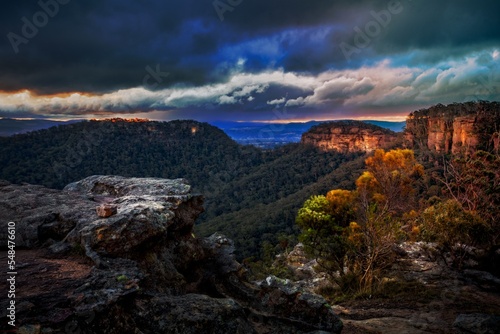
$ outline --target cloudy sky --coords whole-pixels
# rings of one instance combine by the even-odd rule
[[[27,0],[4,3],[0,12],[0,32],[3,36],[0,46],[0,117],[60,118],[64,119],[120,116],[170,120],[184,118],[203,120],[261,120],[274,121],[353,118],[362,119],[398,119],[417,109],[439,103],[443,104],[473,100],[500,100],[500,3],[496,0],[379,0],[372,1],[358,0],[180,0]]]

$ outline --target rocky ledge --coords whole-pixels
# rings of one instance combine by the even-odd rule
[[[234,258],[232,241],[219,234],[201,240],[193,234],[194,221],[203,210],[203,197],[192,193],[189,184],[183,179],[126,178],[115,176],[93,176],[69,185],[62,191],[27,184],[15,185],[0,181],[0,244],[5,250],[7,237],[7,222],[16,222],[16,324],[19,332],[36,333],[299,333],[341,333],[342,323],[322,297],[305,292],[273,276],[257,284],[248,281],[243,267]],[[2,318],[6,319],[7,299],[1,299]],[[3,251],[0,261],[7,263],[7,253]],[[7,291],[6,280],[2,279],[1,291]],[[0,330],[13,329],[3,321]]]

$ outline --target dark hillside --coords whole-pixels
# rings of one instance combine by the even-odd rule
[[[345,154],[334,151],[324,152],[310,145],[290,144],[271,150],[262,150],[252,146],[239,145],[219,129],[206,123],[190,121],[154,122],[139,119],[131,120],[114,119],[103,121],[87,121],[0,139],[0,178],[15,183],[31,183],[59,189],[71,182],[93,175],[118,175],[129,177],[186,178],[193,186],[193,190],[205,195],[205,212],[197,222],[197,227],[202,235],[218,231],[234,238],[238,246],[238,255],[248,256],[259,254],[263,240],[276,244],[279,235],[295,235],[294,224],[296,212],[306,198],[312,194],[325,191],[344,181],[344,187],[352,185],[353,178],[351,174],[362,166],[361,152]],[[355,165],[350,164],[354,159]]]
[[[16,183],[24,182],[56,188],[61,188],[73,181],[95,174],[107,174],[142,177],[185,178],[200,191],[213,190],[238,175],[239,170],[249,164],[257,164],[262,160],[260,151],[251,147],[242,147],[229,138],[223,131],[207,124],[193,121],[153,122],[115,120],[105,121],[87,121],[65,126],[61,126],[6,138],[0,138],[0,178]]]

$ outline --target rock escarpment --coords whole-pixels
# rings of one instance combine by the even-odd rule
[[[373,125],[358,121],[335,121],[321,124],[313,127],[307,132],[302,135],[301,143],[305,144],[309,144],[326,151],[330,151],[334,150],[344,153],[358,152],[362,151],[366,152],[370,152],[380,148],[387,148],[396,142],[398,137],[396,133],[392,131]]]
[[[430,108],[413,112],[408,116],[405,134],[406,145],[411,148],[429,150],[433,152],[449,154],[472,153],[478,149],[497,152],[500,148],[500,103],[494,102],[470,102],[461,104],[437,105]]]
[[[258,284],[249,282],[246,277],[244,268],[234,260],[232,241],[219,234],[203,239],[196,238],[193,232],[194,221],[203,210],[203,197],[191,193],[191,188],[184,179],[125,178],[114,176],[93,176],[67,186],[63,191],[25,184],[20,186],[4,182],[0,183],[0,218],[3,234],[9,221],[16,222],[16,233],[18,285],[16,321],[19,329],[32,332],[103,333],[304,333],[319,331],[338,333],[342,330],[342,323],[322,298],[304,292],[272,276]],[[6,310],[6,300],[2,300],[1,310]],[[103,214],[102,206],[110,208]],[[0,329],[8,329],[3,322]],[[7,239],[1,235],[2,243]]]

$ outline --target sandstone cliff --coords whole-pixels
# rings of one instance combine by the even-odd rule
[[[307,132],[302,135],[301,143],[312,145],[326,151],[330,151],[335,150],[343,153],[358,152],[363,151],[370,152],[380,148],[387,148],[396,142],[398,136],[395,132],[373,125],[358,121],[335,121],[321,124],[313,127]]]
[[[257,284],[248,281],[243,267],[234,259],[232,241],[219,234],[203,239],[196,238],[193,232],[194,221],[203,210],[203,197],[191,193],[191,188],[184,179],[125,178],[114,176],[93,176],[67,186],[63,191],[25,184],[20,186],[0,181],[0,239],[5,249],[7,222],[14,222],[16,226],[16,283],[18,288],[15,301],[17,330],[24,333],[235,333],[306,333],[315,331],[340,332],[343,324],[322,298],[305,292],[273,277]],[[2,317],[6,320],[7,298],[1,298]],[[0,284],[1,291],[8,291],[4,279]],[[0,330],[12,329],[2,322]]]
[[[500,103],[494,102],[471,102],[462,104],[438,105],[411,113],[408,117],[405,133],[405,143],[407,147],[418,149],[427,149],[434,152],[448,154],[471,153],[479,149],[484,150],[498,152],[500,145],[499,133],[500,129]]]

